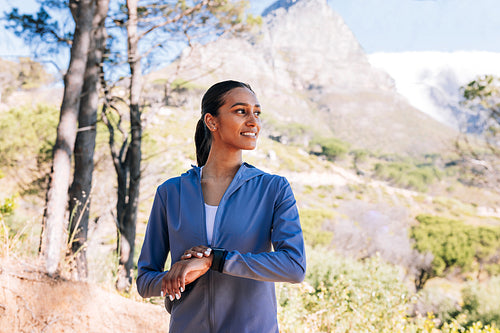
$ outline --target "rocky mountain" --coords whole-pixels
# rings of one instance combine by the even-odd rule
[[[393,79],[384,71],[374,68],[353,34],[340,17],[330,8],[325,0],[279,0],[264,11],[263,16],[264,22],[259,32],[241,37],[226,37],[205,46],[200,45],[185,51],[176,63],[161,71],[152,74],[150,79],[177,76],[196,85],[206,87],[219,80],[234,79],[250,83],[256,92],[264,109],[266,126],[272,132],[276,132],[286,124],[299,124],[311,136],[334,136],[351,143],[354,148],[364,148],[381,152],[393,152],[411,154],[438,152],[446,149],[454,136],[453,130],[443,125],[410,105],[407,100],[397,93]]]

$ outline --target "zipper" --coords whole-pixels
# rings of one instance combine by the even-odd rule
[[[208,272],[208,281],[209,289],[208,287],[209,297],[209,324],[210,332],[215,332],[215,327],[214,329],[215,323],[215,311],[214,306],[215,308],[214,301],[214,289],[212,283],[212,273],[213,273],[210,269]]]
[[[210,332],[215,332],[215,295],[213,281],[213,276],[214,272],[209,269],[207,277],[208,281],[209,309],[208,308],[209,322],[209,326]],[[226,198],[229,194],[229,190],[233,191],[231,185],[239,180],[242,167],[240,168],[224,193],[219,203],[217,211],[214,220],[214,229],[212,235],[212,241],[210,245],[213,246],[218,242],[217,236],[219,227],[219,221],[222,208]],[[201,170],[198,174],[200,184],[199,188],[200,190],[202,201],[202,212],[203,217],[202,221],[203,227],[203,233],[208,244],[208,240],[206,230],[206,218],[205,205],[202,188],[201,187]]]
[[[208,310],[209,328],[210,332],[214,332],[214,312],[213,308],[214,308],[213,294],[214,294],[212,282],[212,273],[210,269],[209,270],[207,276],[208,289],[207,294],[208,292]],[[199,182],[199,188],[201,200],[202,214],[202,233],[208,245],[208,236],[206,230],[206,218],[205,205],[201,183],[201,168],[198,174]],[[213,239],[212,242],[213,245]]]

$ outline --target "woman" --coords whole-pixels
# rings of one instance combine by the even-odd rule
[[[198,164],[181,176],[167,180],[157,190],[138,263],[137,289],[142,297],[166,295],[165,306],[171,314],[170,332],[278,332],[274,282],[300,282],[304,279],[306,267],[303,238],[295,200],[289,184],[284,177],[268,174],[242,161],[242,150],[254,150],[261,127],[259,101],[249,85],[235,81],[224,81],[214,85],[205,94],[202,101],[202,115],[196,128],[195,139]],[[171,270],[164,271],[165,262],[170,251],[172,260]]]

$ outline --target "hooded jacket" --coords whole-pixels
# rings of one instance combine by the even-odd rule
[[[142,297],[160,296],[162,279],[165,274],[164,268],[167,257],[170,251],[172,264],[179,260],[185,250],[198,245],[204,245],[228,250],[222,272],[211,270],[186,287],[180,299],[172,302],[167,297],[164,304],[171,314],[170,332],[279,332],[277,320],[277,309],[274,282],[300,282],[304,279],[306,268],[304,242],[295,199],[288,181],[283,177],[266,173],[250,165],[243,163],[225,192],[219,204],[215,218],[212,244],[208,244],[206,231],[204,201],[201,186],[200,168],[195,166],[179,177],[169,179],[158,187],[155,197],[138,263],[137,290]]]

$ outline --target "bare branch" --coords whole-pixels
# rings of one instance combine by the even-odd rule
[[[200,9],[204,6],[208,5],[212,1],[208,0],[203,0],[203,1],[179,14],[173,18],[165,21],[152,27],[145,31],[140,35],[139,34],[138,40],[142,39],[145,36],[153,31],[157,29],[176,22]]]

